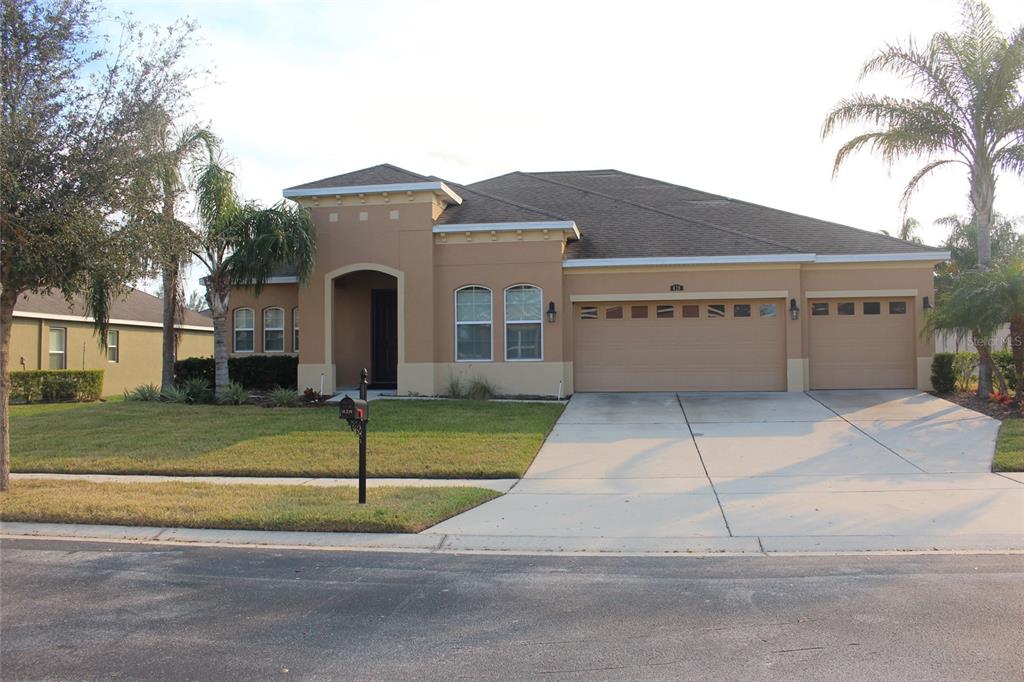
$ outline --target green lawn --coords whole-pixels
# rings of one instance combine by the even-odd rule
[[[496,492],[484,489],[447,487],[429,488],[395,487],[369,488],[366,505],[358,505],[355,487],[310,487],[295,485],[224,485],[193,483],[93,483],[81,481],[22,480],[14,482],[8,491],[0,494],[0,520],[17,521],[231,529],[366,532],[417,532],[498,496]]]
[[[114,402],[83,405],[24,405],[11,407],[12,470],[18,472],[302,476],[354,476],[357,472],[357,438],[338,417],[336,408],[265,408],[253,406],[200,406],[137,402]],[[483,402],[479,401],[378,400],[371,403],[368,442],[368,467],[371,477],[481,478],[519,477],[524,473],[562,409],[560,404]]]
[[[997,442],[995,456],[993,462],[993,471],[1014,472],[1024,471],[1024,420],[1018,419],[1008,419],[1002,422]]]

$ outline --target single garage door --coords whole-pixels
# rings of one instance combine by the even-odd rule
[[[784,301],[779,301],[624,302],[588,303],[574,305],[574,384],[577,391],[777,391],[786,390]]]
[[[880,299],[813,299],[809,302],[810,384],[812,389],[913,388],[916,383],[915,343],[912,298],[884,298]]]

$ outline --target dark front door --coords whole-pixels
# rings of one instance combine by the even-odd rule
[[[370,381],[374,387],[395,387],[397,382],[398,342],[397,291],[393,290],[372,290],[371,295],[371,343],[372,353]]]

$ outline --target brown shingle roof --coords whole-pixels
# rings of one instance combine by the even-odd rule
[[[126,320],[162,324],[162,299],[158,298],[138,289],[133,289],[126,297],[115,299],[112,303],[109,317],[113,320]],[[86,317],[83,297],[75,296],[70,304],[58,293],[43,295],[27,293],[19,297],[15,307],[15,312],[49,315],[68,315]],[[186,308],[183,319],[184,325],[208,328],[212,331],[212,320],[208,317]]]

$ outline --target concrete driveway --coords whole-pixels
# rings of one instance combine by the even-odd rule
[[[807,393],[578,394],[573,397],[525,477],[507,495],[440,524],[426,532],[450,535],[445,546],[466,548],[636,550],[715,551],[972,548],[1024,547],[1024,481],[989,472],[999,422],[930,395],[911,391],[824,391]]]

